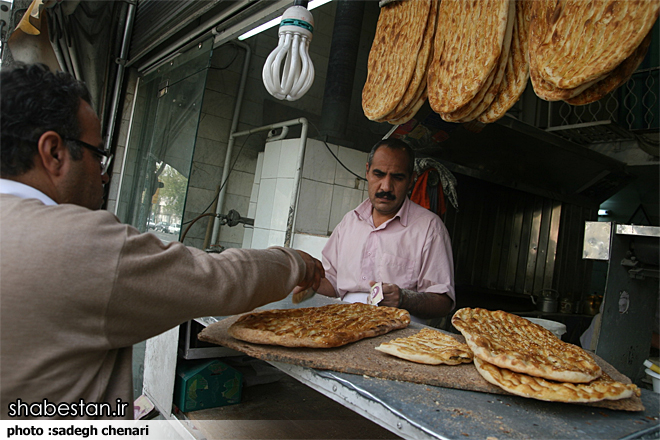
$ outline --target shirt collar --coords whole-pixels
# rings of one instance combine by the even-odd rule
[[[26,199],[30,199],[31,198],[39,200],[46,205],[56,205],[58,204],[45,194],[35,188],[16,181],[0,178],[0,194],[7,194]]]
[[[369,198],[368,198],[353,210],[360,220],[366,221],[372,218],[372,214],[373,206],[371,203]],[[411,203],[408,197],[406,196],[402,205],[399,210],[392,219],[388,220],[386,224],[398,217],[400,222],[402,226],[406,227],[408,222],[408,218],[410,206]]]

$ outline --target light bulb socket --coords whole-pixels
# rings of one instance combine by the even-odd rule
[[[313,32],[314,23],[313,14],[304,7],[295,5],[288,8],[282,15],[278,32],[278,35],[289,33],[298,34],[306,38],[311,41]]]
[[[308,0],[294,0],[293,6],[301,6],[305,8],[308,8]]]

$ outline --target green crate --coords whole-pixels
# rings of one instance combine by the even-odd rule
[[[233,368],[218,360],[204,360],[181,361],[177,366],[174,391],[174,403],[181,411],[186,412],[240,403],[242,390],[242,374]]]

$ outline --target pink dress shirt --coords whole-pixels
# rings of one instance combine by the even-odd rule
[[[397,284],[400,288],[421,292],[446,293],[455,301],[452,248],[448,231],[440,218],[434,213],[420,206],[406,198],[396,216],[376,228],[373,222],[371,201],[367,199],[355,209],[347,213],[334,230],[322,253],[322,259],[326,276],[335,289],[340,298],[350,302],[366,302],[366,293],[370,290],[369,281]],[[364,293],[364,301],[358,296],[352,294],[355,292]]]

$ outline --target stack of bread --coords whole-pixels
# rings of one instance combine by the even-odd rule
[[[605,400],[617,400],[640,395],[637,385],[618,382],[607,375],[589,354],[579,347],[562,341],[548,330],[528,320],[503,311],[490,311],[478,308],[465,308],[457,311],[452,319],[452,324],[462,333],[474,355],[474,362],[478,371],[485,380],[513,394],[529,398],[548,401],[583,403]]]
[[[540,98],[550,101],[563,100],[573,105],[584,105],[600,99],[627,81],[645,57],[651,41],[651,31],[660,10],[660,0],[602,0],[596,1],[574,0],[401,0],[382,6],[375,37],[369,57],[368,74],[362,97],[364,113],[370,120],[400,124],[411,120],[427,98],[432,109],[448,122],[465,122],[476,120],[487,124],[501,118],[520,98],[530,77],[535,92]]]
[[[477,117],[479,121],[485,123],[491,123],[501,118],[518,100],[525,90],[529,79],[528,48],[528,32],[532,16],[531,11],[534,0],[519,0],[515,2],[516,7],[511,42],[504,76],[495,97],[487,109]]]
[[[656,0],[628,1],[616,0],[589,1],[577,0],[540,0],[534,2],[529,37],[529,65],[532,82],[536,94],[543,99],[550,101],[564,100],[573,105],[584,105],[600,99],[627,81],[643,60],[650,44],[651,36],[650,32],[658,16],[660,2]]]
[[[503,78],[509,55],[515,19],[515,3],[510,0],[493,0],[470,2],[459,0],[442,0],[439,10],[439,23],[435,38],[434,53],[428,76],[429,102],[431,108],[445,120],[451,122],[465,122],[476,119],[492,102],[500,87]]]
[[[426,99],[427,69],[431,56],[437,18],[438,1],[434,0],[396,1],[382,7],[368,61],[368,73],[362,95],[362,102],[365,115],[372,120],[382,122],[387,121],[395,125],[405,123],[413,117]]]

